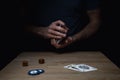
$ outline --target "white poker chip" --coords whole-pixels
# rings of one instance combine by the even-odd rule
[[[30,75],[38,75],[45,72],[44,71],[43,69],[31,69],[33,70],[29,70],[28,73]]]

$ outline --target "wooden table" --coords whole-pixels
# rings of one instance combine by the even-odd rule
[[[77,52],[61,53],[49,52],[24,52],[19,55],[12,61],[3,69],[0,72],[0,80],[119,80],[120,78],[120,69],[115,65],[106,57],[100,52],[98,51],[83,51],[81,52]],[[63,67],[70,64],[86,64],[94,67],[98,69],[99,70],[87,72],[80,72],[72,70],[66,69]],[[27,74],[28,71],[32,69],[38,69],[36,68],[40,69],[44,69],[45,71],[45,73],[35,76],[31,76]],[[29,62],[29,66],[23,67],[22,65],[22,61],[23,61],[26,60]],[[43,58],[45,59],[45,63],[43,64],[39,64],[37,60],[41,58]]]

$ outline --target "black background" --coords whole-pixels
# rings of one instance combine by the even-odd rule
[[[2,2],[3,4],[1,8],[1,27],[0,32],[1,30],[0,45],[1,49],[0,50],[0,69],[4,68],[9,62],[15,58],[18,54],[22,52],[21,47],[22,39],[23,41],[22,34],[23,36],[22,29],[22,17],[20,15],[20,3],[22,3],[18,0],[9,0],[11,1],[6,1]],[[118,46],[119,40],[118,41],[119,35],[120,30],[119,32],[118,29],[120,25],[119,24],[119,6],[118,2],[115,1],[117,0],[100,0],[102,1],[101,8],[101,21],[102,19],[101,27],[99,31],[94,38],[93,43],[96,46],[91,48],[93,49],[84,49],[87,50],[99,50],[103,52],[111,61],[119,67],[120,67],[120,60],[119,45]]]

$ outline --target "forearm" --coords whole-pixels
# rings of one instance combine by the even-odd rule
[[[87,11],[87,13],[89,17],[89,23],[82,29],[84,30],[82,30],[73,36],[73,39],[76,40],[81,40],[89,38],[91,36],[97,32],[100,26],[100,10],[98,9],[95,10]]]
[[[98,21],[92,21],[94,22],[90,22],[87,26],[86,24],[85,28],[82,29],[84,30],[82,30],[73,36],[73,39],[76,40],[81,40],[89,38],[91,36],[97,32],[100,26],[100,22]]]
[[[44,34],[44,31],[43,31],[45,27],[41,27],[32,25],[26,25],[28,26],[24,26],[26,27],[24,28],[26,32],[30,33],[41,36]]]
[[[25,29],[25,31],[32,33],[36,33],[37,31],[37,26],[31,25],[26,25],[24,29]]]
[[[64,24],[64,22],[60,20],[59,20],[52,22],[50,25],[46,26],[33,26],[31,25],[27,26],[29,25],[25,26],[25,31],[30,32],[28,33],[32,33],[39,36],[49,39],[55,39],[53,38],[57,39],[60,39],[65,37],[67,35],[65,34],[67,31],[68,30],[64,28],[59,26],[59,28],[57,24],[65,25]]]

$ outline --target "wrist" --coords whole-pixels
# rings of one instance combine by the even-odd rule
[[[39,36],[44,37],[43,35],[46,34],[44,32],[44,28],[42,27],[34,27],[32,31],[32,33]]]
[[[39,30],[40,27],[34,26],[28,26],[27,29],[28,32],[33,34],[36,35],[41,35],[41,32]]]
[[[75,35],[73,36],[72,37],[72,38],[74,42],[80,40],[80,36],[76,35]]]

